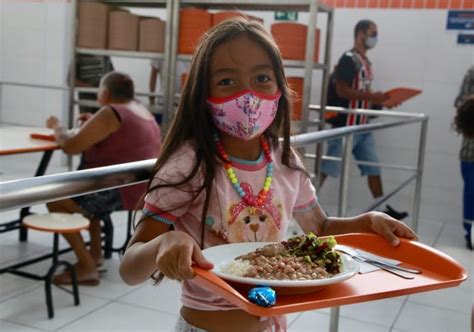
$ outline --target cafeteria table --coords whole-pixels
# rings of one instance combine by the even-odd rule
[[[40,176],[44,175],[55,149],[60,149],[56,142],[44,139],[34,139],[29,136],[33,133],[49,136],[53,134],[53,130],[42,127],[36,127],[15,125],[0,123],[0,156],[15,155],[27,153],[32,153],[43,152],[42,156],[35,172],[34,176]],[[19,219],[12,221],[0,224],[0,233],[2,233],[19,229],[19,235],[20,241],[27,241],[27,229],[21,226],[21,222],[24,217],[30,214],[29,207],[25,207],[20,210]]]

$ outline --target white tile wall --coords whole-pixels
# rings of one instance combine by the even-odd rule
[[[14,82],[38,84],[43,84],[47,83],[45,75],[45,65],[44,56],[38,57],[15,55],[16,54],[9,55],[9,54],[3,58],[3,65],[4,71],[3,76],[5,81],[10,82]],[[8,112],[7,107],[4,112]],[[35,103],[32,99],[30,102]]]
[[[3,9],[5,24],[7,27],[18,28],[28,28],[32,29],[43,28],[45,25],[45,21],[46,7],[43,2],[37,1],[4,1],[4,11]]]
[[[0,19],[0,81],[3,80],[3,64],[2,66],[4,54],[3,37],[5,29],[4,26],[4,20]],[[2,114],[3,96],[1,92],[1,85],[0,88],[0,121],[2,118]],[[3,11],[4,3],[3,5],[4,0],[0,0],[0,18],[4,18],[3,17],[3,15],[4,9]]]
[[[459,209],[461,205],[459,201],[462,185],[459,175],[457,157],[460,139],[450,128],[454,111],[453,102],[464,72],[474,61],[474,49],[470,47],[456,45],[456,32],[445,31],[446,10],[383,10],[337,9],[335,19],[334,36],[331,62],[333,66],[344,51],[352,47],[354,25],[361,18],[370,18],[379,24],[379,46],[369,53],[375,69],[374,89],[384,90],[397,86],[409,86],[423,89],[423,94],[401,106],[398,110],[408,112],[424,112],[431,117],[428,135],[423,202],[438,211],[440,206]],[[1,0],[0,5],[0,80],[63,85],[66,79],[69,54],[70,11],[67,3],[26,1],[18,2]],[[12,87],[3,88],[1,104],[1,121],[33,125],[43,125],[45,118],[50,114],[61,116],[65,113],[67,94],[48,90]],[[414,165],[418,138],[416,125],[376,133],[376,139],[381,161]],[[148,61],[113,58],[116,69],[129,72],[136,82],[137,90],[146,91],[150,68]],[[371,198],[365,180],[360,178],[358,171],[354,168],[350,188],[350,206],[357,207],[370,204]],[[396,186],[407,173],[385,170],[384,183],[387,190]],[[323,202],[333,205],[336,201],[337,183],[329,181],[322,192]],[[393,198],[395,202],[408,209],[413,196],[412,191],[405,190]],[[320,96],[321,74],[314,72],[312,101],[318,103]],[[166,18],[165,10],[131,9],[138,14]],[[266,27],[270,27],[274,13],[250,12],[264,18]],[[317,25],[324,28],[325,16],[320,14]],[[299,17],[301,23],[307,23],[308,15],[302,13]],[[429,213],[432,208],[423,208],[424,213]],[[289,71],[290,74],[302,74],[297,71]],[[451,217],[459,220],[460,214]]]
[[[0,14],[1,29],[0,40],[0,80],[25,83],[55,85],[64,85],[67,74],[68,52],[69,47],[68,40],[68,2],[8,1],[2,0]],[[49,114],[60,115],[64,108],[66,94],[58,91],[21,87],[3,86],[1,105],[1,121],[29,125],[42,125]]]
[[[368,18],[378,23],[379,45],[368,54],[374,65],[375,77],[374,90],[384,90],[398,86],[407,86],[423,89],[423,94],[401,106],[398,110],[406,112],[422,112],[430,116],[424,178],[422,218],[436,215],[451,219],[455,223],[461,220],[461,198],[462,182],[459,174],[458,153],[461,139],[450,129],[455,110],[453,103],[463,76],[468,67],[474,63],[474,48],[456,45],[456,33],[445,30],[446,10],[374,10],[338,9],[336,13],[332,57],[332,65],[336,64],[341,54],[352,46],[354,25],[359,19]],[[414,165],[416,149],[418,144],[417,127],[413,125],[375,133],[380,159],[384,162]],[[357,171],[353,169],[350,187],[350,208],[370,201],[370,196],[365,179],[360,179]],[[405,173],[384,170],[383,177],[386,190],[393,188],[405,178]],[[399,193],[394,199],[394,205],[407,209],[411,207],[413,192],[407,189]],[[328,183],[321,193],[329,204],[337,202],[337,183]],[[319,86],[316,82],[312,100],[316,102],[319,98]],[[367,200],[360,196],[369,195]]]

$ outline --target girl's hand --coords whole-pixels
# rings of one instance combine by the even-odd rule
[[[194,278],[194,273],[192,269],[192,263],[204,269],[212,269],[213,265],[211,262],[207,261],[199,247],[192,237],[183,232],[177,231],[170,231],[160,236],[156,259],[156,265],[159,271],[163,273],[167,277],[171,279],[185,280]]]
[[[58,118],[54,116],[51,116],[47,119],[46,124],[47,128],[53,129],[57,129],[55,128],[59,127],[59,122]]]
[[[406,238],[412,240],[418,240],[416,233],[403,223],[395,219],[384,213],[375,211],[369,213],[370,227],[373,232],[381,236],[391,243],[392,246],[398,246],[400,242],[399,237]]]

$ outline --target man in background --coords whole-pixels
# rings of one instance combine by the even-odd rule
[[[149,89],[150,93],[155,93],[156,89],[158,74],[160,79],[160,84],[159,89],[160,93],[164,93],[164,86],[166,82],[162,69],[164,61],[159,59],[154,59],[150,61],[151,69],[149,83]],[[184,79],[183,75],[186,75],[187,71],[186,65],[181,61],[177,61],[176,64],[177,67],[176,70],[174,93],[180,93],[184,84]],[[157,103],[155,96],[149,96],[150,105],[156,105]]]
[[[382,92],[373,92],[371,86],[373,79],[372,65],[367,56],[368,51],[376,46],[378,35],[377,27],[375,23],[369,20],[361,20],[356,25],[354,31],[355,42],[353,48],[342,55],[334,71],[331,76],[328,91],[328,105],[353,109],[382,109],[382,103],[389,98]],[[375,141],[372,133],[368,132],[354,135],[352,153],[357,161],[379,162],[375,147]],[[369,188],[375,200],[383,195],[380,167],[369,165],[358,165],[362,176],[367,176]],[[365,115],[337,113],[335,117],[325,120],[334,127],[341,127],[368,123],[369,117]],[[323,160],[321,166],[321,175],[320,186],[323,184],[328,175],[335,177],[340,176],[341,163],[336,161]],[[327,155],[340,158],[342,151],[342,139],[336,139],[328,141]],[[407,217],[408,213],[395,211],[391,206],[387,205],[385,212],[396,219],[400,220]]]
[[[76,57],[76,74],[75,87],[91,87],[98,88],[100,83],[100,79],[106,74],[113,71],[114,69],[111,59],[107,56],[99,56],[78,54]],[[80,114],[87,113],[94,113],[99,109],[98,104],[96,107],[97,93],[89,92],[79,92],[78,96],[80,101],[81,101],[85,104],[79,106]]]

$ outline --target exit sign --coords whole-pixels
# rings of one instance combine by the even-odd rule
[[[297,21],[298,19],[298,12],[294,11],[276,11],[274,16],[275,20],[288,21]]]

